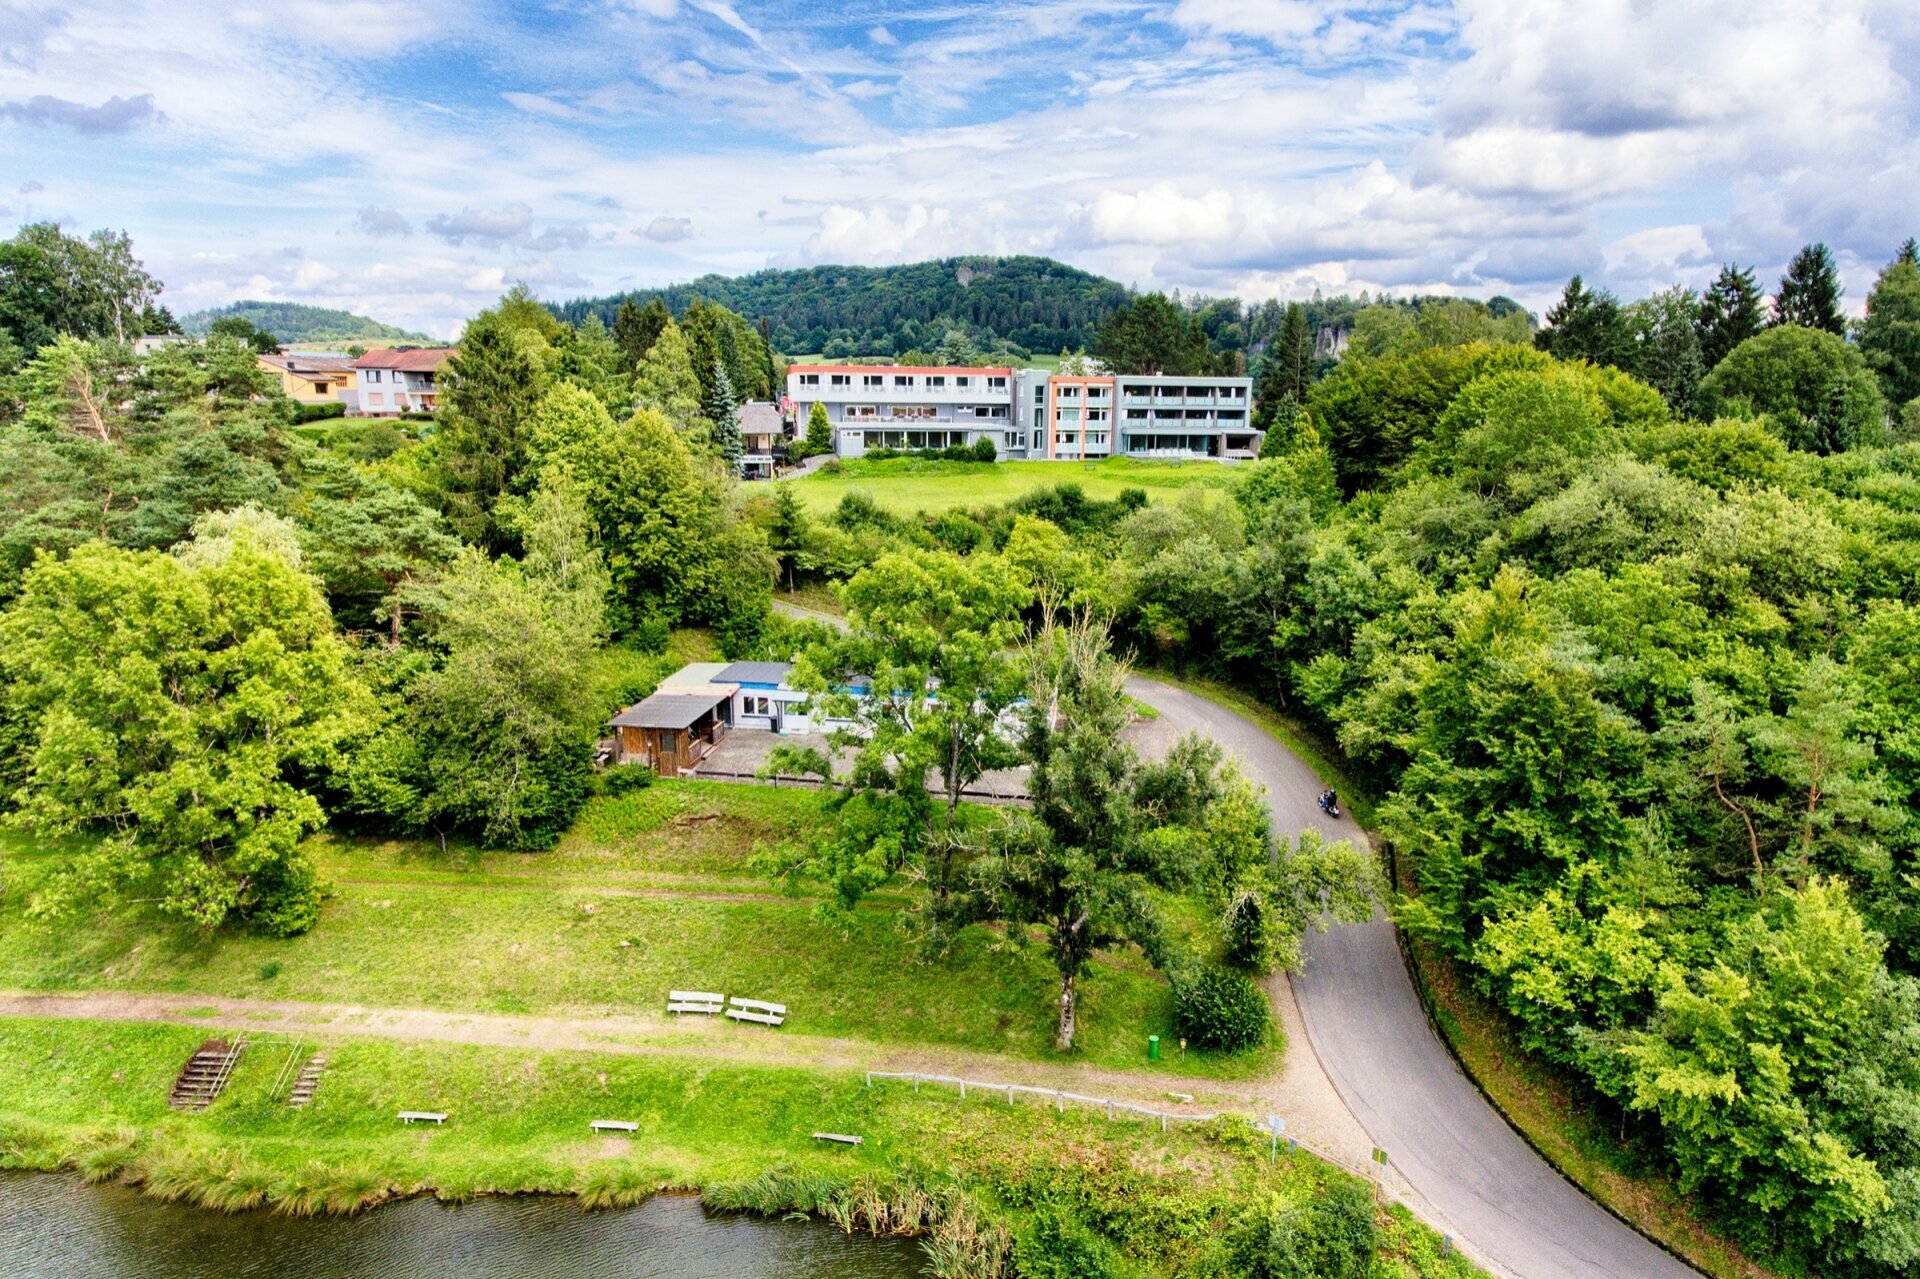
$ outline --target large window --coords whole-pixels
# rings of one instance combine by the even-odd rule
[[[799,379],[799,385],[810,387],[818,387],[820,379],[818,373],[800,374]]]
[[[1007,385],[1007,378],[1003,376],[991,376],[986,379],[987,388],[993,390],[1004,390]]]
[[[760,716],[770,716],[773,712],[773,703],[770,697],[763,695],[743,695],[743,713],[747,715]]]
[[[869,389],[878,389],[884,386],[884,377],[880,375],[863,375],[862,380],[862,387]]]

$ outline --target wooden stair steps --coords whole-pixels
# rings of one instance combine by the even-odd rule
[[[290,1107],[303,1107],[310,1101],[318,1086],[326,1064],[327,1058],[324,1051],[313,1055],[304,1065],[296,1077],[289,1094],[288,1103]]]
[[[236,1061],[245,1047],[245,1042],[208,1039],[194,1052],[176,1079],[169,1096],[169,1105],[174,1109],[194,1111],[203,1110],[215,1100],[227,1084]]]

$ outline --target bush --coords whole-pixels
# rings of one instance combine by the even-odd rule
[[[1358,1181],[1341,1180],[1311,1205],[1299,1205],[1276,1197],[1243,1211],[1230,1225],[1227,1240],[1235,1272],[1256,1279],[1366,1279],[1380,1242],[1376,1217],[1368,1190]]]
[[[629,794],[649,787],[655,779],[655,772],[645,764],[616,764],[601,775],[599,788],[604,795],[615,796]]]
[[[992,462],[997,460],[998,454],[998,449],[991,437],[982,436],[972,445],[970,450],[973,460],[981,462]]]
[[[1252,1048],[1265,1041],[1271,1025],[1270,1005],[1265,994],[1251,979],[1229,969],[1210,967],[1178,982],[1175,987],[1177,1033],[1196,1047],[1232,1052]]]
[[[297,425],[322,420],[345,417],[346,405],[339,401],[320,403],[295,403],[293,410],[293,424]]]

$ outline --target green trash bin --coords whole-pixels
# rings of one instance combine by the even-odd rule
[[[1150,1035],[1148,1041],[1148,1060],[1160,1060],[1160,1037],[1156,1035]]]

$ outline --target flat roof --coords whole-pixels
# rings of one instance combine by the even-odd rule
[[[715,681],[736,684],[765,684],[778,685],[783,683],[792,666],[791,662],[736,662],[720,670]]]
[[[734,689],[716,690],[700,692],[678,691],[656,693],[613,717],[609,722],[611,726],[663,729],[685,729],[715,709],[719,704],[732,696]]]
[[[691,663],[661,680],[655,691],[685,691],[704,688],[722,681],[718,678],[730,663],[724,662],[697,662]]]
[[[1009,366],[911,366],[855,364],[795,364],[789,366],[789,373],[821,373],[906,374],[967,375],[987,375],[1008,376],[1014,370]]]

